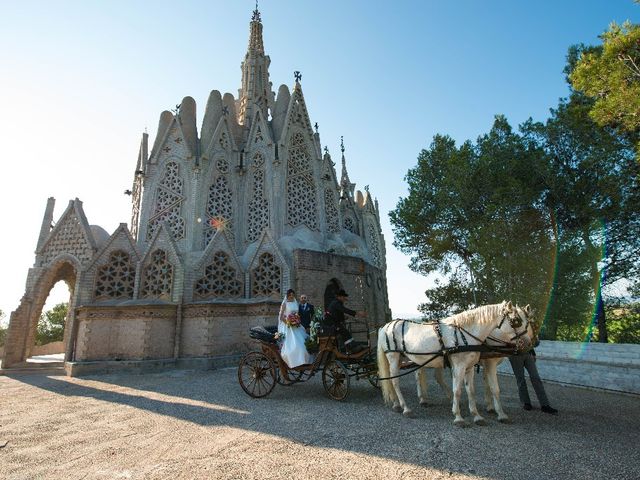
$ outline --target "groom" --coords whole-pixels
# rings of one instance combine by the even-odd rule
[[[311,322],[314,317],[314,306],[308,302],[307,295],[301,294],[300,298],[299,307],[299,314],[302,325],[308,333],[310,326]]]

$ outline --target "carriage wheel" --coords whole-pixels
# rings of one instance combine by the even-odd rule
[[[238,369],[238,379],[241,387],[248,395],[254,398],[261,398],[266,396],[274,389],[277,379],[277,374],[272,360],[267,356],[260,352],[248,352],[241,360]]]
[[[346,398],[349,392],[350,378],[347,370],[341,362],[337,360],[331,360],[325,364],[322,374],[323,383],[325,390],[330,397],[335,400],[342,400]]]

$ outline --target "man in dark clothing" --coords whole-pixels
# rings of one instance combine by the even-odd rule
[[[299,308],[299,313],[301,324],[305,329],[308,333],[310,326],[311,322],[314,317],[315,310],[313,305],[309,303],[306,295],[302,294],[300,297]]]
[[[532,348],[530,351],[509,357],[510,362],[517,382],[519,397],[524,410],[532,410],[531,402],[528,391],[524,373],[525,367],[528,372],[532,385],[540,403],[542,412],[557,415],[557,410],[551,406],[536,367],[536,359],[535,352]],[[538,346],[539,342],[534,346]]]
[[[336,297],[330,304],[328,308],[327,325],[328,326],[333,328],[337,338],[342,341],[346,353],[349,354],[357,353],[360,348],[352,345],[353,340],[352,336],[345,323],[345,314],[360,317],[366,317],[366,312],[357,312],[348,308],[344,304],[348,296],[348,294],[342,289],[336,293]]]

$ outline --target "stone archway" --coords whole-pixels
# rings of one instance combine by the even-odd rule
[[[70,294],[68,315],[64,333],[65,361],[71,360],[73,355],[73,333],[75,301],[77,288],[79,265],[78,259],[70,255],[62,254],[46,267],[32,268],[29,272],[26,290],[17,309],[11,313],[2,367],[9,368],[24,361],[31,356],[31,351],[34,346],[38,322],[48,296],[56,283],[63,281],[67,284]]]

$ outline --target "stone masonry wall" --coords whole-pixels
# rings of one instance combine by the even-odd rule
[[[81,307],[77,309],[78,332],[75,353],[75,361],[121,360],[173,358],[176,315],[177,306],[173,305],[142,306],[125,307]]]
[[[332,279],[336,279],[349,295],[346,306],[354,310],[364,310],[369,314],[365,324],[356,323],[351,327],[357,340],[366,340],[366,330],[374,331],[376,326],[382,325],[391,319],[391,315],[388,305],[387,289],[385,276],[380,270],[357,258],[306,250],[295,250],[294,255],[294,270],[296,275],[294,286],[298,296],[303,293],[307,294],[310,302],[318,308],[323,308],[325,290]]]
[[[182,321],[180,357],[209,357],[238,354],[244,353],[256,347],[249,335],[249,329],[254,326],[276,325],[280,303],[273,301],[266,301],[254,304],[213,304],[189,305],[184,308],[184,317]]]

